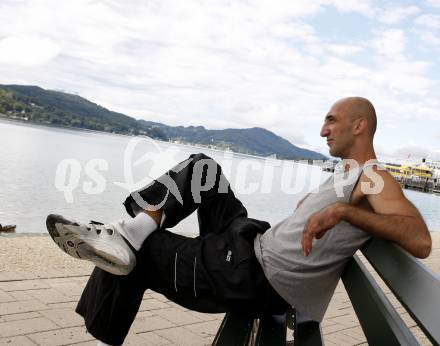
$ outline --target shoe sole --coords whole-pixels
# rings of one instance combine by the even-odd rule
[[[61,216],[52,214],[46,218],[46,227],[51,237],[58,247],[66,253],[71,256],[78,259],[91,261],[98,267],[110,273],[117,275],[127,275],[134,266],[129,266],[125,263],[121,262],[120,259],[106,252],[97,250],[85,240],[81,239],[79,235],[71,231],[67,231],[61,235],[55,224],[70,225],[78,225]]]

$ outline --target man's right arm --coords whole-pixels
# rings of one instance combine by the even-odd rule
[[[301,241],[304,255],[307,256],[312,250],[312,242],[313,238],[319,239],[341,221],[345,221],[375,236],[384,238],[395,242],[413,255],[420,258],[425,258],[430,254],[432,243],[431,236],[423,219],[418,210],[405,197],[399,185],[390,174],[384,171],[375,171],[383,178],[384,184],[382,191],[376,194],[364,194],[372,210],[367,210],[351,204],[339,202],[332,204],[316,213],[312,214],[306,223]]]
[[[416,207],[409,201],[405,197],[399,185],[395,180],[388,172],[377,170],[376,173],[380,175],[384,182],[384,186],[381,192],[376,194],[366,194],[365,196],[373,211],[366,210],[352,205],[344,205],[342,208],[342,214],[341,219],[350,223],[366,231],[375,236],[381,237],[398,243],[400,246],[415,256],[420,258],[424,258],[428,256],[431,250],[432,241],[426,225],[422,217]]]

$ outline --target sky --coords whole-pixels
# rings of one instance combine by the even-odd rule
[[[33,85],[77,94],[109,109],[141,119],[156,121],[175,126],[201,125],[211,129],[261,127],[272,131],[296,145],[328,154],[326,142],[319,134],[323,119],[333,103],[340,98],[357,95],[370,99],[376,108],[378,123],[375,144],[379,158],[440,159],[440,0],[410,1],[326,0],[291,0],[201,1],[81,0],[69,1],[47,0],[0,0],[0,83]]]

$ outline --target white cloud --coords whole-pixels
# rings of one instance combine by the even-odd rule
[[[440,160],[440,149],[427,148],[416,144],[410,144],[408,145],[404,145],[397,148],[386,148],[378,146],[376,148],[376,152],[380,160],[385,161],[389,161],[395,159],[400,160],[419,161],[424,158],[432,160]]]
[[[415,19],[414,24],[415,22],[416,26],[414,30],[415,34],[419,37],[421,41],[428,44],[428,47],[432,47],[437,48],[440,46],[440,15],[428,14],[423,14]]]
[[[396,24],[409,17],[417,14],[421,11],[419,7],[412,5],[411,6],[401,7],[397,7],[395,6],[383,9],[379,15],[378,20],[386,24]]]
[[[29,37],[22,37],[10,36],[0,40],[0,64],[27,66],[35,66],[44,64],[50,61],[58,55],[60,51],[59,47],[51,40],[47,38]]]
[[[357,45],[337,44],[327,44],[325,47],[328,51],[339,56],[349,56],[363,51],[365,49],[362,47]]]
[[[395,150],[392,154],[393,157],[404,158],[418,159],[425,158],[427,157],[429,153],[429,149],[425,147],[420,146],[416,145],[407,145],[399,148]]]
[[[275,3],[269,2],[265,0],[255,0],[249,2],[250,5],[248,9],[251,13],[255,14],[255,18],[263,23],[273,23],[279,21],[283,21],[290,18],[295,18],[307,16],[317,13],[321,8],[320,1],[296,0],[297,1],[285,0],[279,0]]]
[[[422,40],[430,45],[435,46],[440,46],[440,36],[430,31],[421,31],[420,34],[420,36]]]
[[[433,29],[440,29],[440,15],[429,14],[425,14],[420,16],[415,19],[415,22],[417,25]]]
[[[368,17],[373,17],[376,11],[371,1],[367,0],[324,0],[324,4],[325,3],[332,5],[340,11],[346,13],[353,12],[358,13],[364,15]]]
[[[404,52],[406,48],[406,44],[407,40],[406,36],[403,30],[399,29],[389,29],[377,33],[376,38],[373,39],[371,43],[373,47],[379,55],[383,55],[394,60],[401,56]]]
[[[291,22],[276,24],[270,27],[270,31],[273,36],[277,38],[299,40],[308,43],[315,43],[320,41],[316,36],[314,28],[310,25],[300,22],[295,22],[289,21]]]
[[[433,160],[437,160],[440,161],[440,147],[435,147],[437,148],[431,149],[431,150],[428,154],[428,158]]]
[[[440,0],[426,0],[426,3],[431,6],[436,7],[440,7]]]

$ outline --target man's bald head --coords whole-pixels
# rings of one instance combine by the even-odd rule
[[[344,158],[352,157],[354,152],[358,152],[372,146],[374,134],[377,126],[376,113],[374,108],[370,101],[361,97],[347,97],[336,102],[331,108],[326,116],[320,135],[327,138],[327,143],[329,147],[329,151],[332,156]]]
[[[369,100],[365,98],[356,96],[357,97],[348,97],[337,101],[333,106],[338,106],[344,109],[344,111],[353,121],[359,118],[363,118],[366,119],[368,126],[368,133],[372,139],[376,131],[377,125],[377,120],[375,108]]]

